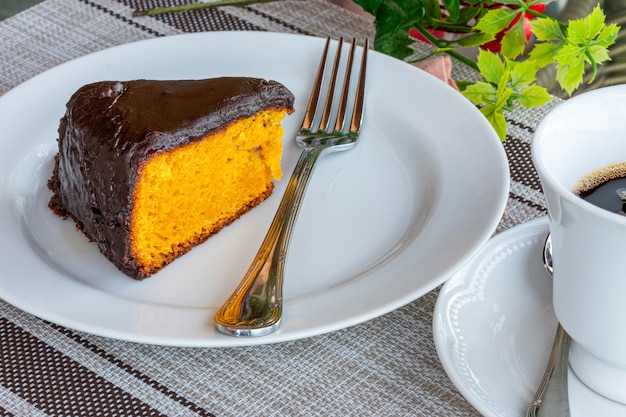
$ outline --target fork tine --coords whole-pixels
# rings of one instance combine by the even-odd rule
[[[335,88],[337,75],[341,56],[341,51],[343,43],[343,37],[340,37],[338,43],[334,62],[331,76],[330,77],[330,83],[328,88],[326,100],[320,123],[319,129],[324,131],[327,129],[333,102]]]
[[[356,40],[357,39],[353,38],[351,44],[346,67],[343,86],[337,114],[337,118],[335,124],[335,131],[342,131],[345,124],[345,117],[347,105],[352,69]]]
[[[307,107],[301,129],[310,129],[312,124],[317,107],[319,99],[327,55],[328,50],[331,39],[329,35],[326,42],[318,68],[314,84]]]
[[[360,129],[362,122],[364,103],[365,82],[366,78],[367,57],[369,49],[369,40],[366,38],[364,43],[358,85],[357,83],[356,99],[354,107],[350,129],[350,133],[357,133]]]

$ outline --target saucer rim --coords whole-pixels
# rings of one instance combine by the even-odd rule
[[[496,235],[489,240],[473,258],[451,277],[445,283],[440,290],[433,313],[433,334],[436,350],[442,365],[448,376],[462,396],[485,417],[502,417],[503,415],[495,412],[493,406],[486,403],[472,388],[464,379],[462,374],[452,359],[451,352],[455,342],[450,333],[451,323],[446,319],[452,297],[455,293],[455,287],[466,289],[476,280],[476,274],[471,272],[475,266],[485,261],[498,248],[506,247],[522,239],[544,233],[547,234],[549,230],[549,222],[546,216],[517,225]],[[570,406],[572,417],[585,416],[590,412],[597,415],[598,412],[606,417],[617,415],[622,416],[626,415],[626,405],[617,403],[596,393],[582,383],[569,366],[568,371]],[[536,384],[538,387],[545,364],[538,363],[536,367],[542,367]],[[551,339],[536,341],[549,347],[552,343]],[[518,279],[524,275],[512,273],[509,279]],[[529,404],[531,397],[519,400]],[[554,334],[555,328],[551,328],[547,334]],[[558,322],[552,310],[554,322]],[[527,411],[519,410],[522,416]],[[544,240],[539,238],[538,244]],[[463,286],[459,285],[464,279]],[[546,359],[549,352],[549,349],[546,353]],[[586,398],[583,402],[580,397]],[[542,336],[542,332],[537,333]]]

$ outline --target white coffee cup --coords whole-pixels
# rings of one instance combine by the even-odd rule
[[[542,120],[535,132],[531,150],[534,164],[541,180],[548,207],[554,267],[553,304],[558,319],[573,340],[570,352],[570,365],[580,380],[596,392],[621,403],[626,403],[626,217],[593,205],[573,193],[579,181],[596,171],[612,165],[626,162],[626,85],[603,88],[576,96],[560,104]]]

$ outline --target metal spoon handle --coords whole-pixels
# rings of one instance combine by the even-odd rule
[[[550,356],[543,378],[527,411],[526,416],[531,417],[551,416],[552,417],[570,417],[567,376],[568,378],[568,365],[569,347],[571,339],[559,323],[558,325]]]

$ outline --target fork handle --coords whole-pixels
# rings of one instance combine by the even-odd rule
[[[292,173],[278,209],[262,244],[256,256],[242,280],[231,296],[217,312],[214,319],[217,330],[228,335],[257,337],[266,335],[278,329],[282,315],[283,299],[282,292],[285,261],[293,229],[305,191],[316,163],[326,148],[322,146],[307,146],[303,150]]]

